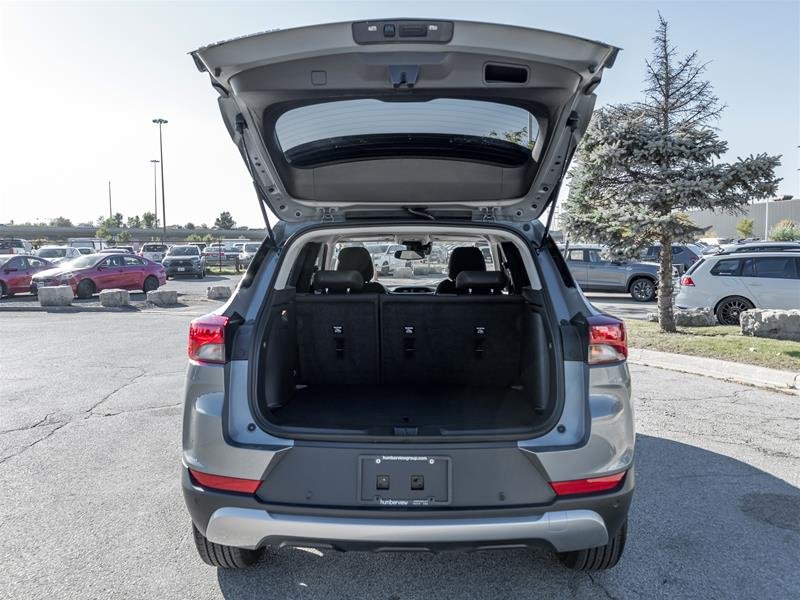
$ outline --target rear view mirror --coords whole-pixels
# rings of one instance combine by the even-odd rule
[[[423,260],[425,257],[421,254],[413,250],[399,250],[394,253],[394,257],[398,259],[405,260]]]

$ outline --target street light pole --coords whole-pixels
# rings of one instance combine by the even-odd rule
[[[109,179],[108,184],[108,190],[109,210],[109,219],[113,218],[112,211],[111,189],[111,182]]]
[[[159,129],[160,166],[161,172],[162,202],[162,217],[163,239],[166,243],[166,234],[167,236],[166,228],[165,205],[165,194],[164,171],[163,148],[162,125],[167,124],[168,120],[161,118],[155,118],[152,122],[158,125]]]
[[[155,222],[154,224],[156,228],[158,226],[157,209],[157,165],[160,161],[156,159],[152,159],[149,161],[153,164],[154,182],[154,210]]]

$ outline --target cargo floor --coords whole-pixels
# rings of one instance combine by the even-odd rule
[[[531,429],[542,417],[533,410],[529,392],[516,388],[440,385],[395,386],[391,385],[318,385],[298,388],[287,406],[272,410],[271,420],[281,426],[310,428],[392,432],[395,428],[419,428],[417,435],[442,435],[481,431],[500,430],[510,433]]]

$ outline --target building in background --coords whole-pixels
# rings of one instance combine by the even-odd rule
[[[753,237],[765,238],[765,230],[767,207],[769,223],[766,230],[770,230],[779,222],[785,219],[789,219],[800,224],[800,198],[781,197],[777,199],[773,198],[766,202],[759,202],[748,205],[742,214],[730,214],[713,210],[693,211],[688,212],[691,219],[700,227],[711,227],[713,231],[709,235],[726,238],[739,238],[740,234],[736,231],[736,226],[742,218],[749,218],[753,220]]]

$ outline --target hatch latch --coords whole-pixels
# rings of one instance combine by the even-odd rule
[[[389,65],[388,68],[390,82],[391,82],[394,88],[398,88],[403,87],[412,88],[416,85],[419,75],[419,65]]]

